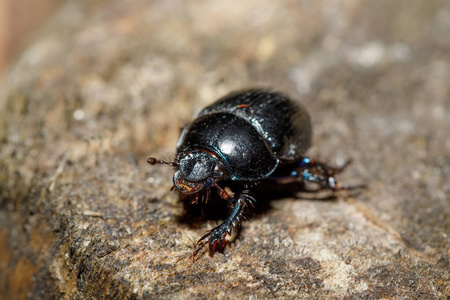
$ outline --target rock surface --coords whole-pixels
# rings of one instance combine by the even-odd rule
[[[5,299],[166,298],[364,298],[445,298],[450,296],[450,28],[450,5],[441,1],[221,1],[76,1],[68,1],[2,80],[0,102],[0,292]],[[354,159],[340,180],[349,184],[367,183],[369,187],[361,193],[328,201],[292,197],[262,201],[252,219],[244,223],[240,235],[221,253],[203,254],[194,263],[190,258],[196,240],[221,219],[199,208],[192,215],[179,200],[177,193],[170,193],[172,170],[166,166],[148,166],[146,157],[171,158],[180,127],[199,109],[232,90],[256,86],[269,86],[285,92],[309,106],[314,125],[314,146],[307,154],[337,163]]]

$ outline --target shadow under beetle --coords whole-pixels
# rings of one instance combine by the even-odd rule
[[[191,199],[191,203],[196,204],[200,198],[207,200],[212,190],[216,189],[220,197],[229,202],[232,207],[232,211],[227,220],[201,237],[197,243],[198,248],[193,253],[194,258],[204,246],[209,244],[210,253],[225,246],[226,234],[230,235],[233,229],[237,229],[244,218],[256,201],[250,192],[256,185],[268,181],[280,183],[301,182],[314,182],[322,188],[333,190],[339,189],[334,175],[341,169],[302,156],[311,145],[312,128],[310,118],[305,108],[300,104],[291,100],[280,92],[263,89],[253,89],[231,93],[203,109],[192,122],[183,128],[177,143],[177,155],[173,163],[151,158],[146,161],[150,164],[166,164],[175,167],[172,189],[176,188]]]

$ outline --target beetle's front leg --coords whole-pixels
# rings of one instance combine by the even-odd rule
[[[199,240],[197,243],[198,247],[193,254],[194,258],[202,248],[203,249],[205,245],[209,244],[209,251],[213,254],[219,244],[220,249],[225,246],[225,241],[226,235],[230,235],[233,229],[239,228],[240,224],[249,205],[253,206],[255,199],[247,193],[249,191],[242,191],[237,197],[233,197],[235,196],[234,192],[231,199],[229,199],[233,207],[233,210],[231,214],[225,222],[209,231],[203,236]],[[227,190],[225,189],[223,190],[219,190],[220,194]],[[229,191],[227,195],[230,195]]]

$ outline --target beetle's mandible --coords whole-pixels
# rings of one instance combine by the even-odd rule
[[[337,190],[335,175],[339,169],[303,156],[311,144],[312,129],[309,114],[301,104],[291,100],[280,92],[264,89],[252,89],[231,93],[202,110],[193,121],[183,129],[177,143],[177,157],[172,163],[152,158],[147,159],[149,164],[168,164],[176,168],[173,179],[174,187],[185,195],[191,195],[193,203],[197,203],[200,198],[208,197],[212,188],[216,189],[220,197],[228,201],[232,207],[232,212],[226,221],[202,236],[198,242],[198,247],[194,252],[194,256],[207,244],[211,253],[225,245],[225,237],[240,226],[240,222],[256,201],[250,192],[254,186],[268,180],[283,183],[289,181],[314,182],[327,189]]]

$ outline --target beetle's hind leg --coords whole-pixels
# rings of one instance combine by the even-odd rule
[[[277,171],[270,179],[282,182],[288,182],[299,181],[317,183],[321,188],[325,188],[333,190],[338,190],[342,188],[339,184],[335,176],[345,168],[350,162],[350,161],[339,167],[334,166],[326,162],[317,161],[311,158],[304,157],[300,161],[284,164]]]
[[[292,175],[297,176],[302,180],[308,182],[313,182],[318,184],[322,187],[331,189],[336,191],[339,187],[335,175],[341,171],[341,168],[336,167],[329,164],[329,163],[317,161],[309,158],[303,158],[298,165],[298,167],[291,172]]]
[[[231,235],[231,232],[239,227],[241,222],[246,216],[247,211],[249,206],[254,206],[255,199],[250,195],[249,196],[248,191],[242,191],[238,196],[228,200],[232,203],[232,212],[225,222],[209,231],[205,235],[201,237],[197,243],[198,247],[193,254],[194,258],[202,248],[203,249],[206,245],[209,245],[209,252],[214,253],[216,249],[223,248],[225,245],[225,239],[227,235]]]

